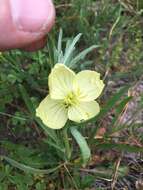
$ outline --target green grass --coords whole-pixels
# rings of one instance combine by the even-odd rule
[[[97,180],[97,189],[98,185],[98,179],[111,179],[115,173],[115,163],[121,155],[128,153],[137,153],[142,155],[142,150],[143,136],[137,131],[143,125],[134,122],[134,117],[129,126],[127,123],[122,124],[121,119],[129,102],[133,100],[132,96],[126,96],[142,79],[143,73],[142,67],[143,57],[142,27],[143,5],[141,0],[129,1],[122,0],[118,1],[108,0],[55,0],[55,4],[57,13],[56,25],[48,36],[48,41],[47,45],[44,49],[34,53],[28,53],[17,50],[10,51],[0,54],[0,152],[1,156],[0,169],[0,190],[7,190],[11,189],[24,190],[29,190],[34,189],[38,190],[71,189],[82,189],[91,188]],[[43,97],[46,96],[48,90],[47,79],[52,67],[56,62],[63,62],[76,71],[87,69],[92,69],[100,72],[106,84],[104,92],[98,100],[101,106],[101,110],[100,114],[83,127],[77,126],[78,131],[85,137],[91,150],[92,159],[84,169],[81,157],[88,160],[90,153],[88,146],[86,146],[86,150],[79,145],[81,139],[84,145],[87,144],[79,134],[69,130],[67,132],[70,139],[70,145],[72,150],[72,154],[69,163],[65,154],[65,145],[62,137],[63,133],[54,131],[45,127],[35,116],[35,109]],[[118,178],[121,179],[129,174],[129,166],[123,162],[119,167],[118,174]],[[139,106],[134,111],[133,115],[135,118],[143,107],[143,96],[139,101]],[[105,133],[99,137],[99,129],[104,129]],[[71,44],[67,52],[64,50]],[[93,168],[97,168],[95,172],[91,172]],[[77,144],[75,144],[73,137],[75,137]],[[100,160],[93,160],[97,156]],[[65,54],[62,57],[62,50]],[[90,173],[85,171],[90,169]]]

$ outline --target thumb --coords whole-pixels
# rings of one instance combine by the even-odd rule
[[[41,39],[48,33],[52,26],[53,26],[55,17],[55,11],[54,6],[52,2],[52,0],[0,0],[0,34],[1,32],[0,41],[0,49],[19,48],[27,46],[27,45],[40,40]]]

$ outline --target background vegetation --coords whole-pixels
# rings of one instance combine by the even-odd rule
[[[0,153],[1,157],[0,168],[0,190],[43,190],[94,189],[98,190],[107,189],[142,189],[143,169],[142,157],[143,149],[143,94],[143,52],[143,0],[54,0],[57,13],[56,25],[48,36],[48,41],[47,45],[44,49],[34,53],[28,53],[17,50],[7,52],[0,54]],[[63,30],[63,50],[67,48],[77,34],[83,33],[72,55],[74,56],[91,46],[71,67],[76,71],[87,69],[91,69],[100,72],[106,84],[106,87],[102,96],[99,100],[102,109],[100,113],[86,128],[82,127],[78,128],[86,138],[91,149],[92,155],[92,159],[86,167],[82,167],[80,163],[80,158],[79,149],[72,139],[70,144],[73,144],[73,155],[70,163],[66,164],[62,153],[62,145],[57,147],[53,140],[52,132],[48,130],[44,133],[41,127],[43,127],[34,117],[35,109],[39,102],[47,93],[47,78],[52,65],[57,61],[57,57],[56,50],[60,28]],[[27,164],[30,168],[25,168]]]

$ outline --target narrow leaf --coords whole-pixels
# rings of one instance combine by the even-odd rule
[[[73,68],[79,61],[84,59],[87,54],[89,53],[94,49],[100,46],[97,45],[94,45],[84,50],[75,57],[70,63],[70,67],[72,67]]]
[[[36,169],[32,167],[26,165],[18,162],[6,156],[2,156],[3,159],[5,160],[14,167],[19,169],[25,172],[35,174],[35,173],[40,174],[47,174],[51,173],[55,171],[61,167],[61,165],[51,169]]]
[[[78,144],[81,151],[83,163],[83,166],[85,166],[89,160],[91,156],[91,152],[85,139],[81,134],[75,127],[71,127],[70,129],[71,133],[75,139],[77,143]]]
[[[61,28],[60,31],[58,41],[58,46],[57,50],[58,48],[58,52],[59,54],[62,50],[62,42],[63,32]]]
[[[115,124],[118,120],[118,119],[123,111],[126,105],[132,98],[133,97],[127,97],[123,99],[115,109],[116,113],[115,117],[113,118],[111,126],[114,126]],[[113,130],[114,132],[115,127]]]
[[[24,85],[23,87],[20,83],[19,85],[19,89],[23,99],[26,105],[26,106],[33,117],[35,114],[35,110],[33,104],[30,99],[24,87]]]
[[[95,121],[100,119],[104,117],[105,117],[106,114],[113,108],[114,108],[117,102],[120,101],[121,97],[127,92],[130,86],[128,85],[122,88],[110,98],[101,110],[99,114],[99,115],[96,116],[93,120],[94,123]],[[91,143],[95,136],[98,128],[98,126],[96,126],[92,131],[90,138],[91,139],[90,142]],[[91,121],[92,123],[92,120]]]
[[[107,103],[101,111],[99,115],[96,117],[101,118],[108,113],[108,111],[112,109],[119,100],[120,102],[121,97],[127,92],[130,86],[127,86],[123,87],[123,88],[118,91],[120,92],[118,92],[109,99]]]
[[[119,143],[121,144],[109,143],[103,143],[105,144],[100,144],[96,145],[97,150],[98,149],[107,150],[114,149],[122,151],[131,152],[140,153],[138,152],[143,152],[143,148],[138,146],[131,145],[125,144],[123,144]]]
[[[75,47],[76,44],[79,40],[82,34],[78,34],[73,40],[71,44],[69,46],[65,53],[64,59],[63,63],[66,64]]]

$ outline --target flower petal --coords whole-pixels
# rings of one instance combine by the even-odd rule
[[[100,74],[94,71],[84,70],[86,71],[82,71],[77,74],[75,80],[74,85],[75,83],[75,91],[81,92],[80,93],[80,97],[81,101],[92,101],[96,99],[101,93],[104,87],[104,84],[102,80],[100,80]]]
[[[73,81],[75,77],[75,73],[63,64],[56,64],[51,73],[49,76],[49,85],[50,95],[52,99],[64,99],[65,96],[71,91],[72,91],[73,83]]]
[[[64,106],[61,101],[56,100],[52,100],[49,95],[40,103],[40,104],[38,108],[36,110],[36,116],[39,117],[46,126],[53,129],[58,129],[63,128],[68,118],[67,111],[67,110]]]
[[[98,114],[100,110],[99,104],[95,101],[90,101],[92,102],[80,102],[78,105],[69,107],[68,114],[68,118],[71,120],[79,123],[80,122],[88,120],[92,118]]]

